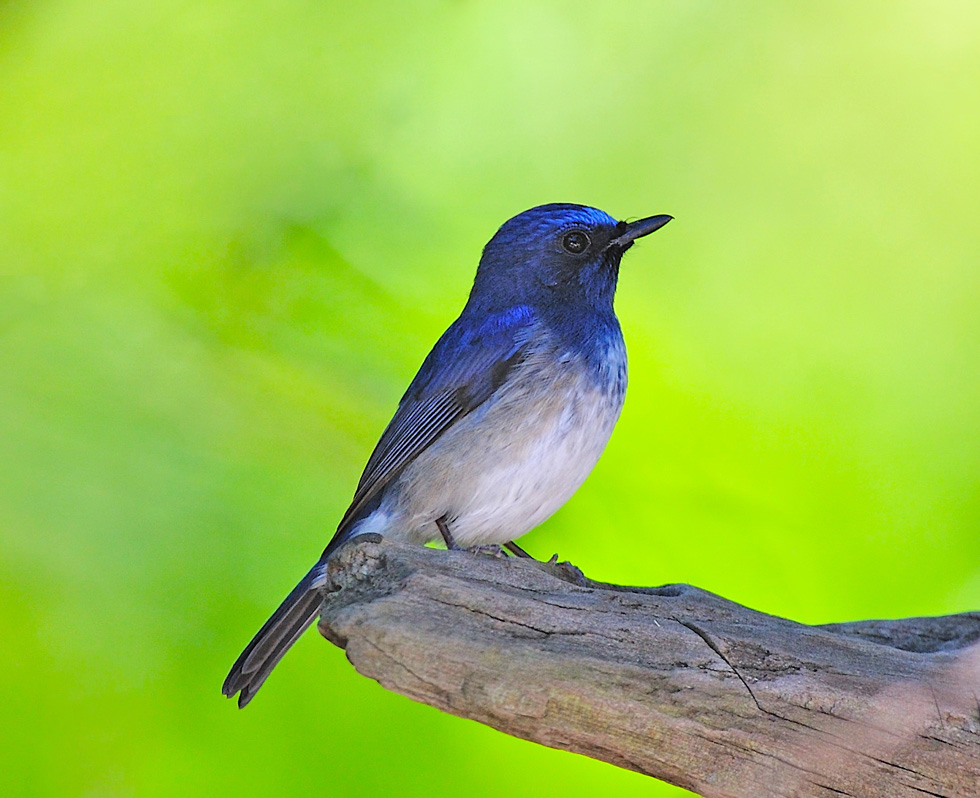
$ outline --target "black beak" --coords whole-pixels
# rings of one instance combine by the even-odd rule
[[[609,242],[608,247],[613,247],[624,250],[630,246],[635,239],[651,234],[665,225],[674,218],[670,215],[662,214],[641,219],[630,223],[625,223],[625,227],[620,234]]]

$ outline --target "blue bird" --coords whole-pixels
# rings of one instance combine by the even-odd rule
[[[656,231],[673,218],[662,214],[630,222],[617,221],[596,208],[572,204],[549,204],[527,210],[504,223],[485,247],[466,306],[427,356],[370,457],[350,505],[320,559],[269,618],[236,661],[223,684],[223,694],[246,706],[282,657],[318,615],[328,558],[343,543],[366,532],[420,544],[442,539],[450,549],[500,543],[516,554],[527,556],[513,541],[551,516],[571,497],[595,466],[620,415],[628,379],[625,346],[613,305],[621,257],[636,239]]]

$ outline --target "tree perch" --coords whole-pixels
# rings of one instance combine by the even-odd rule
[[[573,751],[680,785],[709,798],[775,796],[980,796],[980,614],[811,626],[757,612],[692,586],[629,588],[589,581],[575,567],[402,545],[366,535],[347,544],[331,561],[318,630],[343,649],[356,669],[391,690],[443,710],[547,746]]]

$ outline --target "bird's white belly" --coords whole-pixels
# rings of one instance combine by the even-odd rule
[[[360,523],[354,533],[375,532],[398,539],[422,542],[440,539],[435,520],[444,516],[458,545],[466,546],[511,541],[546,520],[572,496],[594,467],[608,441],[621,411],[625,378],[625,357],[622,358],[622,381],[609,381],[607,389],[599,386],[595,377],[577,364],[545,377],[532,363],[526,365],[521,379],[513,380],[487,404],[460,420],[404,471],[377,511]]]
[[[522,442],[520,456],[487,467],[474,482],[470,492],[453,491],[457,504],[449,518],[456,542],[464,546],[511,541],[545,521],[569,499],[590,474],[606,445],[619,414],[621,403],[614,403],[597,392],[591,398],[581,395],[571,400],[557,417],[547,419]]]

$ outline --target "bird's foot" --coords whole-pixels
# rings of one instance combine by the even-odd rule
[[[578,567],[567,561],[559,562],[556,553],[546,564],[555,575],[567,582],[581,586],[586,586],[589,582],[582,571]]]
[[[465,548],[465,550],[474,553],[492,556],[494,557],[507,559],[508,556],[501,546],[496,544],[484,544]]]

